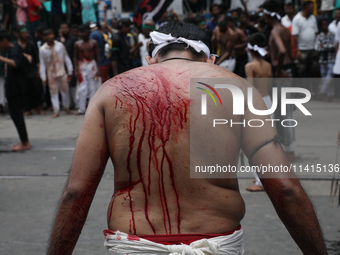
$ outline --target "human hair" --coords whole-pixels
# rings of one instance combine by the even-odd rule
[[[326,18],[321,18],[318,22],[319,30],[321,27],[323,22],[327,22],[328,25],[328,19]]]
[[[270,12],[274,12],[279,13],[281,9],[280,6],[280,4],[274,0],[270,0],[265,2],[260,6],[262,7]]]
[[[204,30],[201,29],[197,26],[193,24],[176,21],[174,21],[166,24],[161,27],[157,30],[159,33],[170,34],[174,37],[182,37],[190,40],[194,40],[201,41],[206,44],[210,51],[212,50],[212,45],[209,37]],[[169,52],[174,51],[184,51],[186,50],[190,52],[195,59],[195,60],[199,60],[203,59],[207,57],[203,51],[197,53],[193,48],[189,46],[185,43],[173,43],[166,46],[158,51],[158,56],[162,57],[166,56]],[[149,46],[149,55],[152,56],[152,53],[156,46],[151,39]]]
[[[286,6],[284,7],[291,7],[295,9],[294,4],[292,3],[288,3],[284,5]]]
[[[43,31],[43,35],[47,35],[53,33],[54,33],[52,29],[50,28],[48,28]]]
[[[0,41],[3,41],[5,39],[10,42],[11,41],[11,37],[6,30],[2,29],[0,29]]]
[[[61,21],[59,28],[63,25],[67,25],[68,27],[69,28],[70,28],[70,24],[68,22],[64,21],[62,23]]]
[[[40,33],[38,34],[43,34],[44,32],[47,28],[48,27],[44,24],[42,24],[38,26],[35,30],[35,32]]]
[[[267,45],[266,41],[266,37],[262,33],[258,32],[251,35],[248,41],[250,45],[254,46],[256,45],[261,48],[265,48]],[[262,57],[257,51],[251,50],[250,51],[256,58],[260,58]]]
[[[313,1],[304,1],[302,4],[301,10],[302,9],[303,10],[311,4],[315,4],[314,3]]]
[[[82,32],[90,32],[91,30],[88,24],[83,24],[79,26],[79,31]]]
[[[218,7],[220,10],[220,5],[215,3],[211,5],[210,8],[210,13],[211,13],[214,7]]]

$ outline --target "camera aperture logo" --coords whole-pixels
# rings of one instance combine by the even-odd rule
[[[281,98],[278,98],[278,88],[274,87],[272,89],[272,106],[268,109],[261,110],[255,109],[253,102],[253,87],[247,87],[247,106],[250,112],[255,115],[262,116],[273,114],[278,109],[278,102],[280,102],[281,116],[285,116],[287,113],[287,105],[293,105],[305,115],[310,116],[312,115],[303,104],[307,103],[311,99],[311,95],[310,91],[304,88],[292,87],[284,87],[280,88]],[[213,94],[208,89],[210,89],[217,97],[222,107],[223,105],[220,95],[215,89],[228,89],[232,95],[232,99],[233,115],[245,115],[245,97],[243,91],[238,86],[230,84],[215,84],[212,86],[202,82],[195,82],[204,86],[207,88],[195,87],[207,93],[201,95],[201,115],[207,115],[208,110],[207,103],[207,94],[211,97],[217,107],[217,103]],[[241,122],[235,122],[231,119],[213,119],[213,128],[217,125],[224,125],[229,123],[230,126],[236,125],[240,125],[252,127],[262,127],[265,121],[271,122],[273,127],[275,126],[275,122],[279,122],[284,127],[295,127],[299,123],[294,119],[285,119],[281,118],[279,119],[271,118],[269,119],[254,119],[244,120]],[[304,97],[295,98],[290,95],[296,94],[296,93],[304,95]]]

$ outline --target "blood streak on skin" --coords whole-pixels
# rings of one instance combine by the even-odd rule
[[[129,141],[129,149],[127,157],[127,169],[129,174],[130,184],[132,181],[132,171],[131,164],[133,159],[132,154],[135,150],[137,154],[136,159],[139,181],[142,185],[144,195],[145,209],[144,207],[145,217],[155,235],[156,231],[149,218],[149,204],[148,197],[151,193],[151,172],[156,171],[158,175],[158,189],[163,215],[164,227],[166,234],[172,233],[172,229],[170,215],[167,198],[165,190],[165,165],[168,164],[168,173],[170,180],[170,184],[175,195],[177,208],[177,230],[180,234],[180,227],[181,219],[179,197],[175,182],[175,177],[172,160],[167,150],[166,146],[171,134],[171,130],[178,126],[181,130],[183,127],[183,122],[187,122],[187,118],[189,99],[182,99],[180,95],[172,94],[171,89],[174,85],[169,83],[162,74],[162,70],[148,70],[150,78],[143,84],[145,73],[138,75],[134,72],[129,72],[129,75],[119,77],[121,88],[121,94],[125,97],[130,97],[134,103],[130,110],[129,127],[130,136]],[[130,189],[128,190],[130,201],[130,208],[132,215],[132,222],[134,234],[136,234],[135,222]],[[148,158],[148,172],[143,174],[142,167],[142,159]],[[145,148],[145,141],[149,149],[148,155],[144,156],[142,148]],[[129,99],[121,99],[115,94],[116,102],[116,108],[118,103]],[[136,137],[136,130],[138,129],[138,137]],[[159,160],[159,153],[161,153],[161,157]],[[176,87],[178,91],[181,87]]]
[[[137,236],[129,235],[129,233],[127,239],[131,241],[140,241],[140,238]]]

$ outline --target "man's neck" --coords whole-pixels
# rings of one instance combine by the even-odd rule
[[[50,46],[54,46],[54,41],[49,42],[51,41],[47,41],[47,45]]]
[[[24,40],[19,38],[19,41],[18,39],[19,44],[26,45],[27,44],[27,40]]]
[[[307,19],[312,15],[307,13],[308,12],[302,11],[301,10],[301,15]]]
[[[166,61],[170,59],[177,60],[184,60],[195,61],[195,60],[190,52],[186,51],[182,51],[180,52],[176,51],[168,53],[166,56],[162,57],[159,57],[159,61],[157,62],[162,62]]]

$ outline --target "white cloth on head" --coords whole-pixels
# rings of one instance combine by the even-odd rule
[[[201,41],[199,40],[191,40],[181,37],[178,38],[174,37],[170,34],[166,34],[155,31],[154,31],[149,34],[155,46],[155,48],[152,53],[152,57],[156,57],[155,56],[159,50],[168,45],[174,43],[185,43],[189,46],[193,48],[198,53],[202,51],[206,54],[209,59],[210,57],[210,51],[207,45]]]
[[[249,49],[259,53],[263,58],[266,54],[267,56],[267,53],[266,49],[255,44],[256,45],[252,45],[249,43],[248,42],[247,46]]]
[[[275,17],[279,20],[281,20],[281,16],[276,12],[271,12],[265,9],[262,11],[266,14],[272,16],[270,17]]]
[[[202,255],[207,254],[211,255],[216,254],[222,254],[235,255],[244,254],[243,239],[243,229],[235,231],[229,235],[215,237],[207,239],[201,239],[193,242],[188,245],[183,244],[177,245],[165,245],[157,243],[135,236],[132,239],[128,234],[116,231],[111,235],[106,235],[106,239],[104,245],[108,250],[109,254],[116,255],[134,254],[141,255],[141,254],[156,255],[166,254],[171,255]]]

